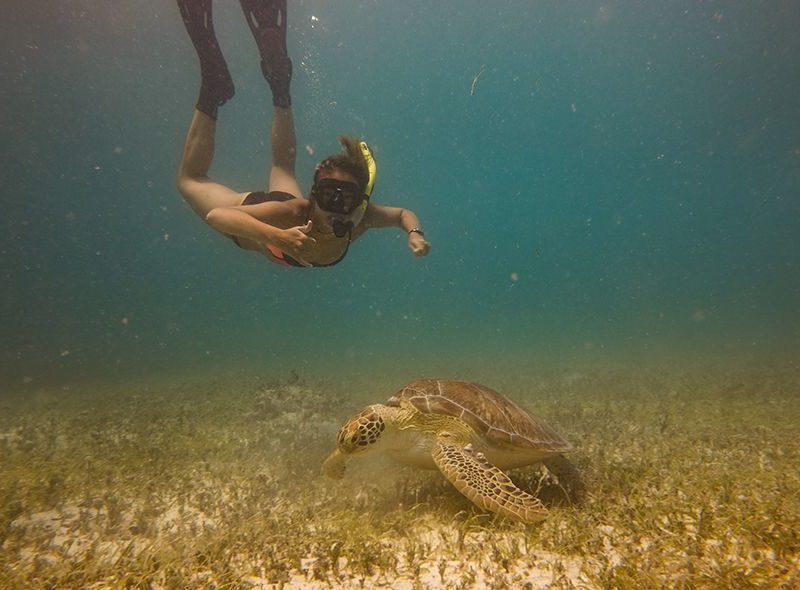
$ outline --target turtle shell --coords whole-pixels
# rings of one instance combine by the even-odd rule
[[[403,400],[411,403],[419,412],[454,416],[463,420],[489,444],[501,448],[527,449],[557,453],[571,452],[574,448],[541,419],[533,415],[506,397],[491,389],[476,383],[461,381],[433,379],[419,379],[409,383],[387,401],[387,405],[398,407]]]

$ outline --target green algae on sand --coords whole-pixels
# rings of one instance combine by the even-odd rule
[[[797,472],[800,374],[797,368],[739,364],[708,367],[576,367],[544,369],[526,376],[480,378],[545,417],[577,446],[573,457],[586,476],[587,496],[582,506],[551,506],[551,515],[542,525],[526,526],[481,513],[433,473],[398,468],[379,459],[355,466],[345,483],[330,483],[318,471],[343,418],[366,402],[383,398],[403,383],[380,377],[363,377],[356,384],[229,376],[35,389],[29,386],[3,395],[0,416],[0,587],[300,588],[351,587],[406,587],[657,588],[791,588],[800,585],[800,477]],[[510,473],[528,487],[540,486],[541,472],[529,468]]]

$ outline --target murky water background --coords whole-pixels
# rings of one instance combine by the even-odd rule
[[[300,152],[298,175],[307,190],[316,159],[335,150],[339,132],[362,134],[376,147],[380,167],[375,199],[416,210],[434,247],[431,257],[417,261],[407,253],[402,235],[391,231],[370,233],[337,268],[313,273],[289,272],[243,254],[193,218],[174,188],[175,171],[198,85],[197,61],[173,4],[143,2],[122,6],[75,0],[67,3],[17,3],[3,21],[1,110],[4,200],[0,242],[2,361],[4,381],[47,380],[178,370],[245,359],[260,367],[321,366],[353,373],[402,359],[411,373],[431,357],[497,357],[519,353],[600,359],[676,353],[792,355],[798,347],[798,187],[800,183],[796,62],[798,7],[783,1],[764,11],[745,4],[681,2],[657,7],[630,2],[569,6],[558,3],[509,2],[489,8],[480,3],[291,3],[289,46],[297,66],[293,86]],[[240,190],[264,188],[269,98],[239,6],[222,3],[215,7],[216,28],[237,85],[237,97],[221,110],[214,176]]]

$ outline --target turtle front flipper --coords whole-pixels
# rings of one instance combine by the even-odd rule
[[[327,457],[322,466],[322,473],[328,477],[335,479],[341,479],[344,477],[346,466],[346,460],[344,455],[337,449],[336,449]]]
[[[508,517],[530,523],[542,521],[549,513],[540,500],[518,488],[505,473],[488,461],[482,453],[475,452],[470,445],[465,445],[448,433],[442,433],[437,436],[437,441],[432,450],[433,460],[443,474],[460,492],[480,508]]]

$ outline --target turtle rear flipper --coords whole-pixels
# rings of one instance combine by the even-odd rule
[[[474,452],[469,445],[465,446],[446,433],[442,433],[438,437],[432,451],[433,460],[442,473],[462,494],[479,507],[510,518],[530,523],[540,521],[547,517],[548,511],[540,500],[518,488],[505,473],[487,461],[483,454]]]

